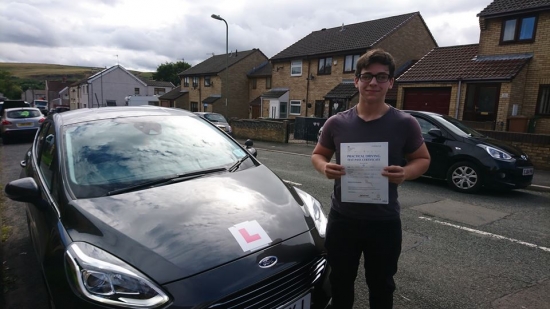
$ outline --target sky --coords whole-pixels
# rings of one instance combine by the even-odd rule
[[[478,43],[480,30],[477,14],[490,4],[493,0],[346,0],[342,1],[326,0],[220,0],[214,1],[190,0],[0,0],[0,62],[44,63],[93,67],[108,67],[118,64],[127,69],[141,71],[155,71],[160,64],[182,61],[195,65],[214,55],[226,54],[226,27],[225,22],[211,18],[212,14],[220,15],[228,24],[228,47],[230,51],[240,51],[258,48],[269,58],[273,56],[314,31],[415,12],[420,12],[439,47]]]

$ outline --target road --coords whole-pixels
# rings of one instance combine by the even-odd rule
[[[547,308],[550,303],[550,224],[550,193],[521,190],[503,194],[464,195],[449,190],[445,184],[428,180],[420,180],[403,184],[400,189],[404,235],[403,249],[396,278],[395,308]],[[4,275],[7,279],[5,308],[47,309],[45,291],[38,266],[30,245],[23,204],[5,199],[3,225],[9,226],[9,236],[3,244]],[[328,211],[332,182],[324,178],[311,167],[309,156],[275,152],[259,149],[259,159],[281,177],[317,197]],[[2,184],[19,176],[19,162],[30,144],[0,145],[0,161]],[[365,287],[362,270],[356,282],[356,308],[368,308],[368,292]]]

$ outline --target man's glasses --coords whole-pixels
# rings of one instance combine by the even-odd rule
[[[362,74],[357,74],[357,77],[363,82],[370,82],[373,78],[374,77],[378,83],[383,83],[387,82],[390,78],[390,75],[386,73],[379,73],[375,75],[374,75],[370,73],[364,73]]]

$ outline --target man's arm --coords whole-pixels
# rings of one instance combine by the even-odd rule
[[[338,179],[345,174],[344,167],[340,165],[330,162],[331,159],[334,153],[334,150],[327,148],[323,146],[318,142],[312,153],[311,160],[313,165],[316,170],[324,175],[329,179]]]
[[[411,180],[415,179],[419,177],[426,172],[429,166],[431,158],[424,142],[417,150],[410,154],[406,155],[407,163],[404,167],[398,166],[390,166],[386,167],[382,173],[382,175],[388,177],[389,182],[397,184],[400,184],[406,180]]]

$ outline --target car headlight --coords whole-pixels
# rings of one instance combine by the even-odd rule
[[[509,161],[513,160],[512,156],[506,152],[488,145],[480,144],[476,146],[483,148],[489,155],[495,159],[500,160]]]
[[[75,242],[70,245],[65,254],[67,274],[74,289],[86,298],[111,306],[127,308],[156,308],[168,302],[169,298],[157,285],[140,272],[128,264],[103,250],[89,244],[81,242]]]
[[[326,234],[327,218],[322,209],[321,203],[311,195],[297,188],[295,189],[303,201],[306,210],[308,215],[309,215],[313,218],[315,226],[318,231],[319,235],[324,238]]]

